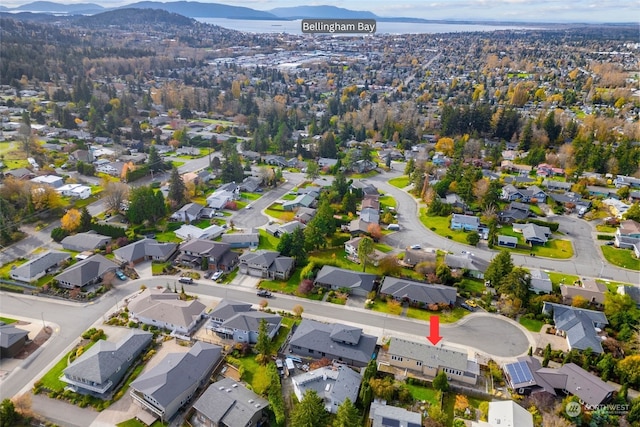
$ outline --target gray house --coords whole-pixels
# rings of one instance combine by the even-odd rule
[[[467,215],[457,214],[453,214],[452,216],[450,228],[454,230],[478,231],[480,224],[480,218],[478,217]]]
[[[369,292],[374,291],[376,275],[358,272],[326,265],[318,272],[314,284],[328,288],[332,290],[338,290],[346,287],[353,295],[366,296]]]
[[[258,277],[273,279],[287,280],[290,276],[295,265],[294,258],[288,257],[280,256],[279,252],[264,250],[257,250],[259,251],[246,253],[239,257],[239,269],[240,273]]]
[[[146,238],[141,240],[134,242],[113,251],[116,261],[124,263],[131,263],[136,264],[140,262],[150,260],[162,262],[166,262],[173,257],[177,250],[178,246],[176,243],[160,243],[156,240]]]
[[[118,268],[117,264],[101,255],[97,254],[81,261],[66,269],[61,273],[54,277],[59,286],[67,289],[80,288],[89,285],[99,283],[107,272],[114,271]]]
[[[180,253],[177,259],[181,262],[196,267],[202,267],[205,258],[209,270],[214,270],[231,271],[236,265],[238,261],[238,253],[231,251],[231,244],[210,241],[203,239],[193,239],[186,242],[182,243],[179,249]]]
[[[222,348],[216,345],[209,344],[198,341],[187,353],[170,353],[154,367],[141,375],[130,384],[131,389],[130,394],[134,402],[157,417],[161,418],[163,422],[171,419],[181,407],[187,403],[194,395],[197,389],[207,383],[214,368],[222,358]]]
[[[65,249],[79,252],[90,251],[103,248],[111,242],[111,237],[98,234],[92,231],[81,233],[65,237],[61,242],[62,247]]]
[[[71,258],[70,254],[66,252],[54,251],[48,251],[35,258],[15,268],[10,271],[10,277],[14,280],[29,283],[37,280],[57,268],[63,263]]]
[[[247,233],[242,233],[222,234],[222,242],[228,244],[232,249],[243,248],[257,248],[259,244],[259,233],[255,232],[251,232]]]
[[[419,282],[403,279],[387,276],[385,276],[380,290],[380,295],[389,295],[398,300],[406,300],[413,303],[453,305],[455,303],[457,296],[456,288],[449,286]]]
[[[458,255],[446,254],[444,262],[447,266],[453,270],[460,270],[464,272],[469,276],[476,278],[483,279],[485,272],[489,266],[489,262],[481,258],[479,258],[469,253]]]
[[[236,342],[244,342],[252,344],[256,343],[259,333],[260,324],[263,320],[266,322],[269,339],[273,339],[277,333],[280,327],[282,318],[278,315],[257,311],[252,309],[250,304],[224,299],[207,315],[210,319],[206,328],[226,337],[230,337]]]
[[[139,356],[152,341],[153,334],[139,330],[133,329],[124,338],[117,343],[101,340],[80,356],[65,369],[61,379],[68,384],[68,388],[78,393],[91,395],[101,398],[108,398],[108,394],[113,391],[124,377],[130,366],[134,364]]]
[[[409,411],[404,409],[375,401],[371,403],[369,414],[369,417],[372,427],[386,427],[390,425],[406,427],[422,427],[422,415],[419,413]]]
[[[328,324],[306,319],[303,319],[290,340],[290,351],[303,356],[319,359],[323,358],[334,359],[347,364],[361,367],[366,366],[374,356],[377,337],[363,333],[362,329],[341,324]]]
[[[544,302],[542,310],[544,314],[553,316],[555,325],[560,334],[566,338],[569,349],[585,350],[589,347],[595,353],[599,354],[603,353],[602,342],[599,332],[609,323],[604,313],[596,311],[584,309],[552,303]]]
[[[0,325],[0,358],[10,358],[14,357],[21,352],[28,338],[28,331],[23,330],[12,325]]]
[[[335,414],[342,403],[347,397],[354,403],[357,398],[362,379],[361,375],[344,365],[324,367],[312,371],[301,374],[292,378],[294,393],[300,402],[307,390],[313,390],[323,399],[326,411]]]
[[[270,403],[231,378],[225,378],[210,385],[193,406],[195,413],[191,424],[207,427],[239,426],[248,427],[256,427],[260,421],[265,416],[264,411]]]
[[[147,288],[128,303],[128,307],[131,318],[137,319],[140,323],[170,330],[173,334],[184,335],[189,335],[204,317],[206,306],[201,302],[195,299],[187,301],[181,300],[179,294],[164,288]]]

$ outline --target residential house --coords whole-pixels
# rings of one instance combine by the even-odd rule
[[[532,216],[531,211],[530,205],[514,201],[509,204],[508,208],[498,213],[499,220],[504,223],[512,223],[518,221],[524,220]]]
[[[449,268],[453,270],[459,270],[471,277],[482,279],[484,278],[484,274],[489,264],[489,262],[470,253],[466,253],[460,255],[446,254],[444,261]]]
[[[425,262],[432,262],[435,266],[437,255],[434,249],[429,251],[421,249],[413,249],[407,248],[404,253],[403,261],[405,265],[407,265],[413,268],[418,264]]]
[[[572,183],[569,182],[553,180],[545,179],[542,183],[542,184],[547,190],[552,191],[570,191],[572,187]]]
[[[184,155],[197,156],[201,153],[200,152],[199,148],[195,147],[183,146],[184,147],[179,147],[176,151],[177,156],[178,155]]]
[[[141,262],[150,260],[154,261],[163,262],[170,260],[177,251],[178,245],[174,243],[159,243],[156,239],[145,238],[129,244],[113,251],[115,260],[122,263],[126,263],[137,264]]]
[[[194,396],[197,389],[208,383],[211,373],[222,357],[222,347],[198,341],[187,353],[171,353],[164,357],[158,364],[148,371],[143,373],[135,380],[131,384],[130,394],[135,403],[159,418],[164,422],[170,420],[177,412],[183,406]]]
[[[537,293],[552,293],[552,283],[548,275],[545,271],[538,269],[530,269],[530,289]]]
[[[350,294],[362,296],[366,296],[375,289],[375,285],[376,275],[358,272],[335,267],[327,265],[324,265],[318,273],[313,285],[324,287],[333,290],[348,289]]]
[[[242,182],[239,186],[240,191],[251,192],[251,193],[256,192],[259,188],[263,181],[262,177],[247,176]]]
[[[92,251],[105,248],[111,241],[111,237],[99,234],[93,231],[84,232],[65,237],[61,242],[63,249],[79,252]]]
[[[100,173],[104,173],[113,176],[120,176],[122,172],[123,166],[124,168],[124,163],[120,162],[110,162],[106,160],[99,163],[97,161],[95,164],[95,171]]]
[[[148,288],[135,296],[128,304],[130,318],[135,319],[141,323],[172,331],[172,334],[185,336],[191,333],[205,316],[206,307],[202,302],[195,300],[184,301],[180,299],[180,294],[166,288]]]
[[[174,231],[174,235],[184,241],[191,240],[204,240],[206,239],[211,240],[216,238],[223,234],[225,229],[215,223],[205,228],[200,228],[194,225],[190,224],[183,224],[181,227]]]
[[[266,164],[274,166],[278,166],[282,168],[284,168],[288,166],[286,159],[284,157],[276,155],[266,155],[263,160]]]
[[[96,254],[73,265],[53,278],[60,287],[69,289],[78,288],[82,288],[86,286],[99,283],[107,272],[115,271],[119,265],[99,254]]]
[[[12,325],[2,324],[0,327],[0,359],[12,358],[20,354],[24,347],[28,338],[28,331],[16,327]]]
[[[294,220],[299,222],[303,224],[306,224],[313,219],[316,213],[316,209],[312,208],[308,208],[303,207],[299,208],[298,208],[295,215]]]
[[[329,158],[325,158],[321,157],[318,161],[318,166],[319,164],[320,168],[325,168],[325,167],[329,168],[333,167],[337,164],[338,160],[339,159]]]
[[[527,203],[545,203],[547,196],[545,192],[535,185],[533,185],[525,189],[519,189],[511,184],[507,184],[502,188],[501,199],[509,201],[521,201]]]
[[[499,235],[497,237],[498,240],[497,245],[499,246],[511,248],[516,248],[518,243],[518,238],[513,236]]]
[[[601,332],[608,323],[606,316],[601,312],[573,307],[547,302],[543,302],[543,313],[549,316],[553,316],[554,321],[557,331],[556,335],[565,336],[569,349],[585,350],[589,347],[595,353],[599,354],[603,353]]]
[[[361,375],[351,369],[346,365],[339,365],[327,366],[295,376],[291,379],[293,386],[293,391],[300,402],[302,400],[307,390],[314,390],[319,397],[323,399],[326,411],[333,414],[337,413],[339,406],[348,398],[353,402],[357,401],[358,394],[362,379]]]
[[[285,201],[282,205],[283,210],[288,211],[292,211],[298,208],[302,207],[307,208],[311,207],[314,203],[315,199],[312,195],[308,194],[302,194],[297,196],[294,200]]]
[[[42,175],[31,179],[30,181],[35,184],[39,184],[48,186],[56,189],[64,185],[64,178],[58,176],[52,175]]]
[[[260,323],[265,320],[267,327],[267,332],[270,339],[275,337],[281,325],[281,316],[251,309],[251,304],[242,303],[235,301],[223,299],[208,315],[210,320],[207,325],[207,329],[211,330],[227,338],[231,338],[236,342],[244,342],[252,344],[256,343],[258,339]]]
[[[85,185],[79,184],[66,184],[56,188],[56,191],[63,196],[68,197],[84,200],[91,196],[92,192],[91,187]]]
[[[261,157],[260,153],[253,151],[247,150],[243,150],[242,153],[243,158],[244,158],[251,161],[256,161],[260,159]]]
[[[223,234],[222,237],[222,242],[229,245],[231,249],[244,248],[254,249],[258,247],[259,243],[259,233],[252,231],[250,232],[241,233]]]
[[[371,403],[369,413],[369,418],[371,421],[371,427],[387,427],[391,426],[404,427],[422,427],[422,415],[416,412],[412,412],[402,408],[385,404],[380,402],[376,399]]]
[[[361,261],[358,254],[358,249],[359,245],[363,238],[363,236],[359,236],[351,239],[344,243],[347,259],[355,263],[360,263]],[[378,249],[374,249],[372,253],[368,257],[370,262],[374,265],[377,266],[380,260],[388,255]]]
[[[618,188],[625,187],[636,188],[640,188],[640,178],[638,178],[627,176],[618,175],[615,179],[614,181],[614,185]]]
[[[516,172],[522,175],[528,175],[533,169],[533,167],[529,165],[519,164],[514,163],[510,160],[503,160],[500,166],[501,170],[505,171],[509,171]]]
[[[97,341],[94,345],[65,368],[61,380],[66,383],[68,388],[77,393],[90,395],[105,399],[109,399],[109,393],[113,392],[125,375],[128,370],[137,360],[140,355],[152,342],[153,334],[144,331],[133,329],[117,343],[101,340]]]
[[[207,204],[210,208],[220,210],[226,208],[228,203],[234,200],[234,193],[226,191],[219,191],[217,190],[206,198]]]
[[[65,262],[71,259],[70,253],[58,251],[53,251],[49,250],[39,255],[35,258],[21,265],[10,270],[9,273],[11,279],[22,282],[28,283],[36,281],[52,271],[57,269]]]
[[[238,253],[231,250],[231,245],[226,243],[215,242],[208,240],[198,239],[194,239],[180,244],[179,253],[177,260],[185,264],[198,268],[213,270],[229,271],[233,270],[238,262]]]
[[[374,162],[369,160],[360,159],[362,160],[358,160],[352,165],[351,169],[356,173],[365,173],[370,171],[376,169],[378,165]]]
[[[280,256],[279,252],[264,250],[257,250],[259,251],[246,253],[239,257],[239,265],[240,273],[258,277],[273,279],[286,280],[290,277],[295,265],[295,260],[290,257]]]
[[[536,168],[536,172],[537,176],[546,177],[557,176],[561,176],[565,174],[564,168],[560,168],[544,163],[540,163]]]
[[[365,334],[361,328],[346,325],[337,323],[329,324],[307,319],[303,319],[291,337],[289,344],[291,352],[303,356],[317,359],[326,358],[359,367],[365,367],[373,357],[374,359],[377,337]]]
[[[640,191],[630,191],[629,196],[629,198],[632,203],[639,202],[640,200]]]
[[[467,205],[458,194],[452,193],[451,194],[447,194],[443,200],[442,198],[442,203],[449,205],[453,208],[461,209],[463,210],[467,208]]]
[[[587,186],[587,191],[590,196],[602,198],[612,198],[619,199],[619,197],[616,190],[601,186]]]
[[[460,214],[453,214],[452,216],[450,228],[454,230],[478,231],[480,226],[480,218],[475,216],[466,215]]]
[[[365,221],[359,218],[358,218],[351,221],[348,226],[343,229],[349,232],[352,236],[356,236],[369,233],[369,227],[371,223]]]
[[[269,402],[233,379],[227,377],[210,385],[193,405],[194,413],[191,424],[206,427],[221,427],[230,426],[257,427],[268,416],[264,411],[269,406]]]
[[[181,221],[186,223],[190,223],[200,218],[200,213],[205,207],[197,203],[188,203],[175,212],[170,216],[170,219],[176,221]]]
[[[602,204],[606,206],[612,215],[621,220],[627,210],[632,206],[619,200],[614,198],[607,198],[602,201]]]
[[[531,356],[524,356],[511,363],[505,364],[503,369],[507,383],[512,390],[521,395],[527,395],[542,392],[547,392],[554,396],[564,396],[568,394],[576,396],[585,404],[594,406],[607,403],[613,396],[615,388],[589,372],[572,363],[568,363],[557,369],[542,367],[539,360]]]
[[[640,242],[640,223],[634,220],[630,219],[621,222],[619,227],[615,233],[614,243],[616,247],[629,249]]]
[[[533,416],[531,413],[517,403],[512,400],[508,400],[506,401],[495,401],[489,402],[489,406],[487,418],[487,422],[481,421],[471,421],[471,427],[534,427]]]
[[[640,308],[640,289],[636,286],[626,286],[622,285],[617,287],[617,293],[621,295],[629,295],[639,308]]]
[[[387,276],[385,276],[382,282],[380,293],[382,295],[388,295],[397,300],[404,301],[408,301],[412,303],[421,303],[427,305],[433,304],[444,305],[453,305],[457,297],[457,292],[454,287],[436,284],[431,284]]]
[[[532,223],[528,223],[524,224],[513,224],[513,231],[517,233],[522,233],[526,243],[532,245],[536,244],[539,245],[545,245],[549,239],[552,233],[549,227],[544,226],[540,226],[536,224]]]
[[[22,180],[27,180],[35,177],[35,174],[30,170],[26,168],[17,168],[5,172],[4,174],[5,178],[7,177],[11,177],[15,179]]]
[[[361,221],[363,221],[369,224],[378,224],[380,220],[380,216],[379,209],[368,207],[363,207],[360,212],[359,216]]]
[[[469,359],[466,351],[462,351],[451,347],[439,346],[411,341],[395,337],[391,337],[388,349],[383,357],[384,363],[396,368],[409,370],[432,378],[444,371],[450,379],[468,384],[475,385],[481,369],[477,361]]]
[[[589,279],[582,279],[578,285],[570,285],[564,284],[560,286],[560,289],[563,300],[566,304],[570,304],[576,296],[580,296],[590,303],[601,305],[604,304],[604,296],[607,291],[606,285],[598,282],[594,279],[587,278]]]

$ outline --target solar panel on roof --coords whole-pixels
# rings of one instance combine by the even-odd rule
[[[382,419],[382,426],[385,427],[399,427],[400,425],[399,421],[394,419],[391,419],[384,417]]]
[[[521,384],[533,381],[533,376],[526,362],[518,362],[507,365],[507,370],[511,379],[513,384]]]

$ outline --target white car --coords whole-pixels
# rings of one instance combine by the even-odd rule
[[[219,279],[223,275],[223,271],[217,271],[212,275],[211,279],[215,281]]]
[[[417,244],[416,245],[412,245],[410,248],[410,249],[417,250],[421,249],[421,245]]]

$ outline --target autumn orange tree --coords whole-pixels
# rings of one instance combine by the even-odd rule
[[[66,231],[71,233],[78,229],[80,225],[81,221],[81,212],[74,208],[68,210],[66,214],[61,218],[61,228]]]

